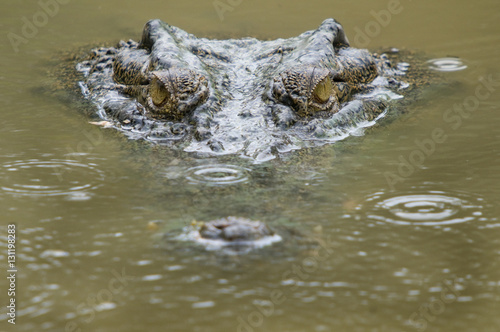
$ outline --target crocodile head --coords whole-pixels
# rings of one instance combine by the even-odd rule
[[[78,64],[78,69],[86,75],[81,85],[100,110],[99,115],[109,121],[114,121],[115,127],[138,137],[179,146],[187,151],[214,154],[237,154],[257,160],[268,160],[288,151],[335,141],[370,123],[385,111],[388,97],[400,97],[394,91],[403,89],[404,85],[396,79],[404,73],[392,65],[385,56],[350,47],[341,25],[332,19],[327,19],[317,29],[293,38],[262,41],[252,38],[221,40],[198,38],[182,30],[158,20],[149,21],[145,26],[140,42],[120,42],[118,47],[94,49],[90,58]]]

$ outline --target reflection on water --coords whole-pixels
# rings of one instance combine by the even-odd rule
[[[382,193],[377,193],[372,195],[366,199],[367,204],[362,209],[367,215],[369,219],[402,225],[418,225],[429,226],[446,225],[481,220],[482,213],[484,203],[482,197],[476,197],[462,193],[449,193],[437,191],[432,191],[425,193],[398,194],[393,196]]]

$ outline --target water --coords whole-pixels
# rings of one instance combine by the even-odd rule
[[[0,330],[11,331],[356,331],[497,331],[500,327],[500,207],[500,171],[499,86],[500,24],[495,14],[500,9],[497,1],[402,1],[394,8],[389,1],[287,2],[242,1],[220,9],[220,2],[87,1],[62,4],[45,20],[36,1],[5,2],[0,5],[1,27],[5,39],[0,48],[3,63],[0,78],[0,95],[3,103],[0,153],[1,269],[7,275],[7,224],[16,223],[17,235],[16,327],[6,322],[7,284],[5,277],[0,283],[2,298]],[[428,65],[446,77],[450,85],[430,92],[426,100],[408,105],[408,112],[402,119],[323,148],[256,165],[239,158],[203,158],[129,140],[113,130],[91,125],[75,101],[52,97],[45,88],[52,83],[48,75],[57,63],[58,52],[131,38],[138,40],[143,25],[149,18],[159,18],[198,36],[224,38],[250,35],[261,38],[291,37],[316,27],[328,16],[340,20],[353,46],[373,48],[394,47],[418,50],[432,59]],[[161,234],[181,229],[194,220],[209,220],[233,215],[264,221],[279,229],[294,229],[315,241],[305,245],[298,240],[284,241],[241,256],[224,257],[187,244],[164,245]],[[37,30],[23,32],[24,18],[37,21]],[[10,43],[9,31],[23,38]]]

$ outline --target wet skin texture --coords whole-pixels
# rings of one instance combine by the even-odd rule
[[[78,64],[77,69],[84,73],[85,79],[81,84],[82,90],[97,106],[99,115],[131,136],[179,147],[187,151],[209,154],[236,154],[258,161],[266,161],[289,151],[335,141],[382,115],[387,107],[388,96],[398,95],[408,86],[399,79],[405,74],[386,57],[351,47],[341,25],[332,19],[327,19],[317,29],[293,38],[262,41],[252,38],[221,40],[198,38],[182,30],[158,20],[149,21],[145,26],[140,42],[120,42],[117,47],[94,49],[86,60]]]

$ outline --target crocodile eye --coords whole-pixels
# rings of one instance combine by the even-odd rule
[[[272,85],[272,96],[277,101],[282,104],[290,106],[299,116],[308,116],[323,111],[335,113],[339,110],[339,101],[336,92],[336,82],[334,74],[331,70],[327,68],[308,66],[304,66],[287,70],[281,73],[280,76],[274,79]]]
[[[146,89],[145,102],[148,109],[155,117],[164,118],[174,118],[181,119],[189,112],[194,109],[199,105],[205,102],[209,95],[209,91],[207,79],[204,76],[189,69],[172,67],[172,68],[156,71],[152,71],[149,76],[149,83]]]
[[[327,76],[321,81],[317,84],[313,91],[311,96],[313,100],[320,103],[324,103],[328,102],[332,94],[333,84],[330,78]]]
[[[170,93],[169,92],[163,83],[157,77],[153,77],[150,88],[150,95],[153,102],[156,106],[159,106],[163,104],[170,97]]]

